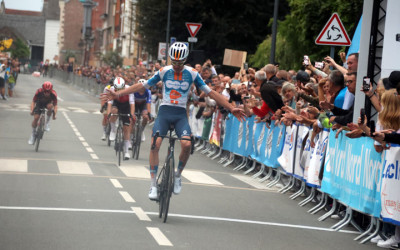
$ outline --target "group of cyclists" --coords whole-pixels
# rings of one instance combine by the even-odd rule
[[[117,126],[116,121],[118,116],[110,114],[129,114],[130,118],[122,115],[124,140],[124,159],[130,159],[129,149],[132,147],[130,137],[132,126],[137,119],[135,114],[139,113],[142,117],[142,131],[150,119],[151,92],[149,88],[162,82],[162,99],[152,131],[152,146],[155,134],[159,135],[150,151],[149,159],[151,183],[148,197],[152,200],[157,200],[158,196],[156,179],[159,163],[159,150],[163,139],[172,124],[175,129],[176,135],[180,138],[190,139],[192,133],[189,125],[186,108],[189,94],[192,83],[199,89],[242,121],[245,115],[242,109],[233,107],[222,95],[208,87],[197,70],[184,64],[189,54],[189,50],[186,44],[181,42],[175,42],[169,49],[168,54],[171,60],[171,65],[161,68],[148,80],[141,79],[135,84],[128,86],[122,76],[116,76],[110,85],[106,86],[100,98],[102,107],[103,117],[102,123],[104,132],[101,140],[106,140],[106,127],[109,122],[111,129],[109,136],[110,141],[115,140]],[[48,122],[52,113],[55,120],[57,109],[57,95],[50,82],[45,82],[41,88],[37,90],[31,106],[31,112],[34,117],[32,124],[33,131],[28,144],[33,144],[34,142],[38,116],[37,111],[46,106],[48,113],[46,130],[49,130]],[[179,157],[179,162],[175,173],[174,188],[173,192],[178,195],[181,191],[181,174],[189,158],[191,146],[191,140],[181,140],[181,151]],[[143,132],[142,140],[146,139]]]
[[[101,101],[103,117],[102,123],[103,127],[103,133],[102,140],[107,140],[107,124],[110,124],[111,129],[109,136],[109,141],[115,141],[116,137],[117,123],[118,114],[130,115],[128,116],[121,116],[123,127],[123,136],[124,142],[123,146],[124,154],[124,160],[130,160],[130,155],[129,150],[132,148],[131,139],[132,128],[137,119],[136,114],[141,114],[142,120],[141,128],[142,132],[141,140],[145,141],[144,129],[150,119],[151,101],[151,92],[147,89],[141,89],[140,91],[126,95],[124,95],[112,100],[103,100]],[[104,94],[111,90],[117,92],[129,87],[121,76],[118,76],[112,80],[112,84],[107,85],[104,90]],[[137,84],[142,84],[146,80],[140,79]]]

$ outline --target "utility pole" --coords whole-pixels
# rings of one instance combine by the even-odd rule
[[[83,3],[84,11],[84,21],[83,26],[82,39],[84,42],[84,47],[85,45],[84,52],[84,60],[83,64],[86,66],[88,65],[89,57],[90,46],[93,40],[92,37],[92,28],[91,24],[92,20],[92,8],[98,5],[96,4],[98,3],[91,1],[93,0],[81,0],[79,1]]]
[[[272,31],[271,51],[270,56],[270,62],[271,64],[275,64],[275,56],[276,44],[277,26],[278,10],[279,4],[279,0],[275,0],[274,7],[274,15]]]
[[[169,0],[168,7],[168,12],[167,23],[166,40],[166,47],[165,60],[166,65],[167,63],[168,56],[169,44],[169,40],[170,24],[170,20],[171,4],[171,0]]]
[[[132,29],[134,20],[133,15],[133,0],[131,0],[130,3],[130,15],[129,19],[130,23],[129,40],[128,53],[128,58],[131,58],[131,51],[132,35]]]

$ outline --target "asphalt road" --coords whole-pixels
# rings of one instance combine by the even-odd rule
[[[47,78],[37,78],[27,75],[19,75],[15,96],[7,101],[0,100],[0,249],[184,249],[362,249],[378,249],[371,243],[361,245],[353,240],[357,235],[354,228],[348,227],[337,233],[328,228],[338,221],[330,218],[322,222],[317,220],[325,211],[312,215],[307,212],[315,203],[301,207],[297,205],[304,197],[292,201],[287,194],[280,194],[275,189],[267,189],[241,172],[233,171],[233,166],[225,167],[197,152],[191,158],[184,172],[182,194],[172,197],[168,221],[164,224],[158,217],[158,205],[147,198],[150,183],[148,169],[150,127],[146,129],[147,140],[142,146],[140,159],[125,161],[118,167],[113,149],[100,140],[102,132],[99,100],[55,79],[51,79],[59,96],[59,111],[56,120],[51,121],[51,132],[46,132],[38,153],[27,142],[30,135],[32,117],[29,113],[29,106],[35,91]],[[164,159],[166,142],[159,158]]]

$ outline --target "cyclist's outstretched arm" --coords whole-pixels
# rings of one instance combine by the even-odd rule
[[[209,92],[208,96],[213,99],[220,105],[231,112],[231,113],[237,117],[239,121],[240,121],[244,120],[245,116],[245,114],[243,110],[238,108],[233,107],[227,100],[225,97],[213,90],[210,92]]]

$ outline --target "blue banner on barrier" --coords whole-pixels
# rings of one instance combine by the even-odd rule
[[[337,199],[341,202],[348,205],[352,208],[364,213],[379,217],[381,208],[380,199],[380,193],[382,165],[382,154],[376,152],[373,145],[373,140],[367,137],[363,137],[356,139],[350,139],[345,136],[345,133],[340,133],[338,139],[335,138],[335,133],[330,133],[329,137],[328,150],[326,153],[324,174],[321,187],[321,191],[329,194],[333,198]]]
[[[270,132],[266,141],[266,154],[265,158],[263,162],[265,165],[273,168],[277,168],[281,166],[278,162],[278,158],[282,153],[283,148],[284,144],[286,127],[283,125],[276,126],[273,122],[271,125]]]

